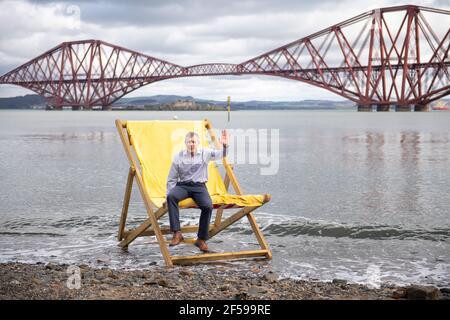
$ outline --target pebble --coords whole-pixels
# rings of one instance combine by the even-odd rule
[[[231,287],[227,284],[225,285],[223,285],[219,287],[219,290],[224,291],[228,291],[230,288]]]
[[[440,292],[438,288],[431,286],[425,286],[413,285],[407,288],[406,289],[406,298],[410,300],[435,300],[440,298]]]
[[[267,288],[259,286],[252,286],[248,289],[247,293],[250,295],[258,295],[266,293],[268,291]]]
[[[185,276],[191,277],[195,275],[195,273],[191,270],[187,269],[183,269],[181,270],[180,270],[179,274]]]
[[[392,297],[395,299],[399,299],[404,298],[406,297],[406,293],[405,290],[401,289],[400,290],[396,290],[392,293]]]
[[[56,265],[55,265],[52,263],[48,263],[48,265],[47,263],[45,267],[47,270],[51,270],[56,269]]]
[[[156,283],[160,286],[165,287],[169,287],[169,283],[166,279],[162,278],[158,279],[157,278]]]
[[[32,278],[31,281],[36,284],[39,285],[43,283],[44,282],[40,279],[36,278]]]

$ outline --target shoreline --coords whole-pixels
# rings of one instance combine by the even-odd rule
[[[187,266],[168,268],[161,266],[150,266],[145,270],[133,270],[102,268],[94,268],[86,265],[72,266],[63,264],[43,263],[30,264],[14,262],[0,263],[0,300],[40,300],[44,299],[91,300],[103,299],[134,300],[148,299],[153,300],[328,300],[391,300],[414,299],[450,299],[450,288],[439,289],[431,286],[397,286],[383,283],[379,288],[373,288],[336,279],[331,282],[306,280],[282,279],[275,273],[256,267],[249,271],[244,272],[234,269],[218,266],[213,269],[201,270]]]

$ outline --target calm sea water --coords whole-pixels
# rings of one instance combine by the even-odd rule
[[[261,175],[262,164],[239,164],[234,167],[245,193],[271,193],[272,201],[255,212],[275,257],[269,262],[231,262],[224,264],[236,268],[247,268],[257,265],[272,269],[284,276],[325,280],[340,278],[355,282],[376,284],[386,282],[401,284],[418,283],[445,286],[450,285],[450,112],[410,113],[360,113],[348,111],[241,111],[232,113],[231,123],[227,125],[227,114],[222,112],[96,112],[0,111],[0,261],[47,262],[130,268],[147,268],[151,262],[163,263],[158,247],[152,237],[138,238],[126,253],[117,247],[116,235],[128,170],[128,163],[114,125],[114,119],[172,119],[175,114],[180,119],[210,119],[216,128],[279,129],[279,154],[272,154],[279,159],[279,170],[275,175]],[[247,222],[243,221],[210,241],[210,247],[218,251],[231,249],[256,248],[257,243]],[[129,223],[134,227],[146,218],[145,209],[135,187],[130,206]],[[199,210],[185,210],[182,223],[196,223]],[[189,246],[171,248],[174,254],[188,254],[198,252]]]

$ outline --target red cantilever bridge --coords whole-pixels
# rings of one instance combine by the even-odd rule
[[[89,109],[96,105],[106,108],[123,96],[143,86],[154,82],[172,78],[212,75],[270,75],[300,81],[323,88],[357,103],[360,109],[376,107],[382,112],[394,104],[399,110],[414,107],[416,111],[424,110],[426,105],[450,93],[450,62],[449,58],[450,38],[450,11],[446,10],[408,5],[372,10],[268,52],[239,64],[203,64],[186,67],[175,64],[147,55],[98,40],[90,40],[65,42],[0,77],[0,83],[18,85],[29,89],[44,97],[48,104],[58,109],[64,106]]]

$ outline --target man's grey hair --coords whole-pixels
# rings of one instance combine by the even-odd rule
[[[188,132],[185,137],[185,142],[189,141],[187,140],[195,136],[196,137],[198,142],[200,142],[200,140],[199,135],[195,132],[191,132],[193,131],[189,132]]]

